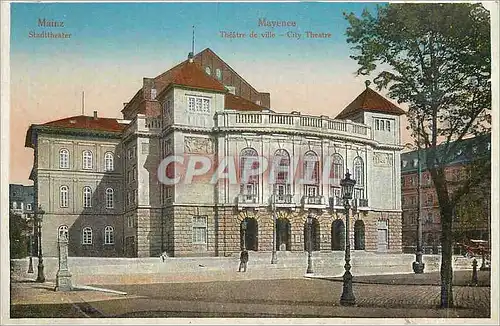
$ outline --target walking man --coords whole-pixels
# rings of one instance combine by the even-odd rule
[[[248,251],[245,249],[241,252],[240,257],[240,262],[238,272],[241,272],[241,269],[243,269],[243,272],[246,272],[247,265],[249,256],[248,255]]]

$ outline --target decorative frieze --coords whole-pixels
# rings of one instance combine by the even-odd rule
[[[374,166],[385,167],[391,167],[393,164],[393,154],[389,153],[378,152],[374,152],[373,157],[373,164]]]
[[[213,144],[211,140],[207,138],[185,136],[184,139],[184,151],[185,153],[208,154],[213,153]]]

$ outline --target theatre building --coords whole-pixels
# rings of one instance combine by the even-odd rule
[[[401,153],[400,116],[405,112],[368,87],[344,109],[336,108],[319,116],[308,115],[297,112],[278,112],[272,109],[269,93],[257,91],[210,49],[206,49],[154,78],[143,78],[143,85],[122,110],[123,119],[100,117],[96,112],[91,116],[75,116],[29,126],[25,145],[34,149],[34,162],[31,177],[34,182],[35,203],[43,209],[42,243],[44,255],[56,256],[58,235],[65,233],[69,236],[70,256],[120,256],[135,257],[156,256],[165,251],[172,256],[223,256],[239,252],[244,245],[248,250],[270,252],[274,246],[279,251],[303,251],[308,243],[307,216],[312,217],[311,241],[313,249],[322,251],[343,250],[345,243],[345,213],[341,197],[340,181],[348,170],[356,182],[351,211],[351,249],[384,252],[401,252]],[[206,157],[213,165],[208,176],[199,176],[187,183],[189,160],[194,157]],[[267,172],[242,178],[243,168],[261,163],[263,157],[269,162]],[[210,178],[224,160],[233,162],[223,172],[236,171],[235,177]],[[183,159],[181,163],[160,166],[164,159],[174,156]],[[160,179],[178,176],[180,181],[165,185]]]

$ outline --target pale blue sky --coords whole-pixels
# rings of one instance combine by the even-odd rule
[[[289,3],[236,3],[40,3],[12,3],[11,53],[35,54],[39,56],[53,56],[55,52],[77,54],[104,59],[111,57],[156,57],[158,53],[176,51],[187,52],[191,46],[192,25],[196,25],[196,49],[200,50],[208,46],[218,52],[243,52],[248,55],[266,58],[278,57],[289,54],[311,60],[327,55],[345,58],[350,52],[345,40],[346,20],[342,17],[343,12],[354,12],[358,14],[365,8],[375,9],[376,3],[314,3],[309,2]],[[296,21],[297,28],[274,28],[278,32],[293,31],[303,33],[308,30],[329,32],[333,35],[330,39],[304,40],[299,41],[283,37],[276,39],[224,39],[220,37],[220,30],[230,31],[249,32],[253,30],[259,33],[270,29],[256,26],[259,18]],[[43,30],[36,25],[39,18],[62,20],[66,23],[64,28],[51,30],[59,30],[72,34],[72,38],[59,42],[49,39],[40,39],[34,40],[27,37],[30,30]]]
[[[11,3],[11,167],[11,182],[29,183],[28,178],[33,158],[33,150],[24,148],[24,141],[29,125],[81,114],[81,93],[85,91],[85,114],[89,115],[97,109],[99,116],[122,118],[120,111],[142,85],[143,77],[155,77],[184,60],[191,49],[192,24],[196,26],[196,53],[209,47],[259,91],[271,92],[271,109],[283,112],[297,110],[307,114],[335,116],[363,90],[365,77],[356,77],[357,63],[348,57],[351,53],[345,34],[347,23],[343,16],[343,12],[353,12],[359,15],[365,7],[375,11],[376,3],[320,3],[316,2],[246,3],[125,3]],[[220,31],[249,32],[263,33],[273,29],[257,26],[260,18],[284,21],[295,21],[298,26],[273,28],[277,35],[274,39],[228,39],[220,37]],[[331,39],[292,39],[277,36],[289,31],[303,34],[307,31],[331,33]],[[45,31],[71,33],[71,38],[65,39],[33,38],[27,37],[31,31],[38,33]],[[38,18],[50,20],[64,21],[64,28],[38,27]]]

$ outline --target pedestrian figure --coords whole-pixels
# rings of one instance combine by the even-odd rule
[[[162,262],[166,262],[165,261],[168,256],[167,252],[165,250],[160,256]]]
[[[247,250],[243,250],[240,255],[240,262],[238,272],[241,272],[241,269],[243,269],[243,272],[246,272],[247,265],[249,256],[248,257],[248,252]]]

